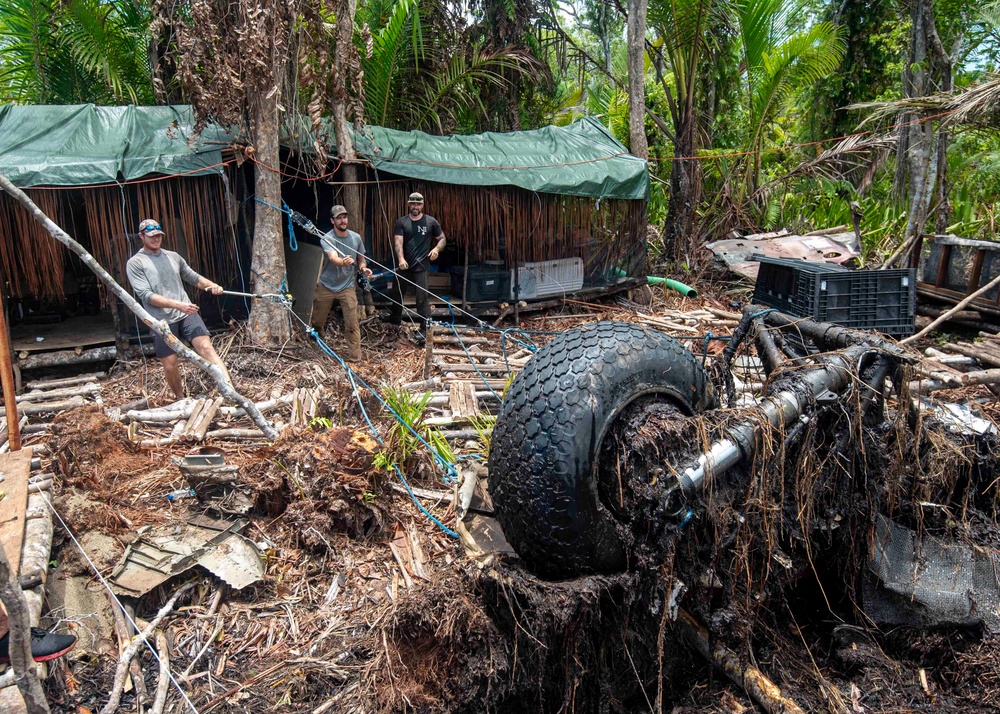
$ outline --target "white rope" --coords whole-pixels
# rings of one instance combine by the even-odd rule
[[[44,491],[39,491],[49,508],[58,520],[60,524],[83,556],[99,580],[130,624],[139,634],[143,631],[132,618],[99,570],[72,531],[55,508]],[[166,670],[171,681],[191,710],[195,714],[200,713],[167,666]],[[158,663],[163,665],[153,645],[144,637],[143,642]]]

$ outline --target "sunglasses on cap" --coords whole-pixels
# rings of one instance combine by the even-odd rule
[[[157,231],[161,231],[162,227],[159,225],[149,225],[141,230],[146,233],[151,233]]]

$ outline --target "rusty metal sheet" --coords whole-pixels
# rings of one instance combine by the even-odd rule
[[[860,256],[860,245],[853,231],[826,235],[803,236],[790,234],[785,235],[763,234],[770,237],[747,236],[743,238],[722,240],[711,243],[706,246],[715,256],[721,260],[733,271],[752,280],[756,280],[759,263],[750,260],[750,256],[757,255],[779,258],[793,258],[816,262],[831,262],[839,264]]]
[[[256,547],[237,533],[246,525],[247,520],[229,521],[197,516],[186,521],[143,530],[128,548],[109,580],[114,590],[120,595],[141,596],[167,580],[197,565],[202,566],[235,588],[240,589],[263,578],[264,567]]]

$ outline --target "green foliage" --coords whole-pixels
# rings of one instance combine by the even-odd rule
[[[333,425],[332,421],[328,417],[318,416],[310,420],[309,427],[315,429],[331,429]]]
[[[481,413],[470,418],[470,422],[477,433],[477,439],[482,448],[479,451],[480,455],[487,456],[490,450],[492,433],[495,427],[497,417],[493,415]]]
[[[365,116],[367,123],[399,129],[417,129],[444,134],[470,122],[469,117],[483,115],[487,111],[482,99],[485,94],[505,91],[510,83],[509,76],[528,71],[530,62],[526,55],[515,49],[487,52],[475,44],[463,44],[458,37],[437,26],[427,26],[420,0],[375,0],[359,7],[356,24],[371,31],[371,50],[360,53],[364,80]],[[432,14],[440,9],[429,3]]]
[[[421,436],[445,463],[455,463],[456,457],[440,431],[423,423],[424,415],[432,394],[428,392],[418,396],[403,388],[388,388],[384,396],[387,404],[399,417],[392,422],[386,441],[387,447],[376,454],[374,464],[377,469],[391,470],[395,466],[406,474],[415,457],[422,456],[432,458],[413,431]]]
[[[0,0],[0,101],[23,103],[43,103],[62,104],[91,102],[104,104],[137,103],[153,104],[155,100],[148,52],[150,15],[144,4],[128,2],[107,2],[100,0],[68,0],[62,3],[51,0]]]

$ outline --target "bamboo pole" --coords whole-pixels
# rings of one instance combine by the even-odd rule
[[[16,400],[16,390],[15,386],[5,310],[5,301],[0,294],[0,381],[2,388],[6,414],[8,441],[11,451],[18,451],[21,447],[21,438]]]
[[[50,235],[77,255],[150,329],[164,340],[173,351],[197,365],[211,376],[221,392],[226,398],[244,408],[264,434],[271,440],[277,439],[278,432],[256,408],[253,402],[236,391],[226,379],[221,367],[204,359],[193,350],[185,346],[171,331],[165,322],[156,320],[126,291],[114,279],[84,248],[43,213],[24,192],[13,185],[6,176],[0,173],[0,187],[22,204],[37,221],[43,225]]]

